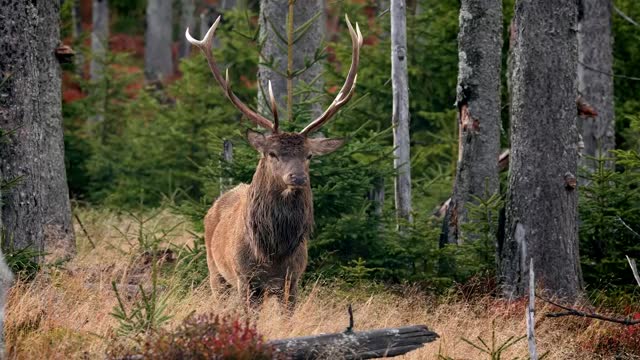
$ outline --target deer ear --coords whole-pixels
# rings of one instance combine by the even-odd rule
[[[263,152],[266,146],[266,139],[265,135],[259,132],[257,132],[251,129],[247,129],[246,134],[247,139],[251,146],[255,149],[260,152]]]
[[[319,155],[317,156],[328,154],[335,151],[339,148],[344,145],[345,139],[316,138],[315,138],[308,139],[310,146],[310,150],[313,155]]]

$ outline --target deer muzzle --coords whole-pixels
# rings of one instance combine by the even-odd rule
[[[306,185],[308,180],[306,174],[301,174],[291,173],[287,175],[285,179],[285,183],[289,186],[296,187],[301,187]]]

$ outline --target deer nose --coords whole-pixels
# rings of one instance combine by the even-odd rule
[[[291,185],[300,186],[302,186],[306,184],[307,179],[306,175],[302,174],[289,174],[289,180]]]

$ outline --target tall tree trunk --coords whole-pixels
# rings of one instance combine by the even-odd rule
[[[92,54],[90,66],[90,78],[94,81],[98,81],[103,78],[106,52],[108,48],[109,32],[109,9],[108,0],[93,0],[92,15],[92,20],[91,45]]]
[[[194,19],[195,5],[194,0],[181,0],[180,34],[182,34],[188,27],[193,33],[195,26],[195,17]],[[180,36],[180,43],[178,53],[178,58],[181,59],[189,56],[191,49],[191,44],[187,40],[185,36]]]
[[[580,0],[582,8],[578,31],[578,90],[585,101],[595,108],[598,114],[595,118],[585,118],[580,120],[582,138],[584,143],[584,148],[580,164],[590,169],[595,169],[595,162],[586,157],[596,157],[600,154],[606,156],[609,150],[615,149],[615,128],[612,68],[613,62],[612,12],[613,2],[601,0]]]
[[[500,273],[504,296],[522,296],[527,288],[529,260],[533,259],[540,283],[552,294],[573,299],[581,295],[582,279],[578,252],[577,207],[578,198],[576,183],[578,134],[576,126],[577,62],[577,3],[573,1],[555,0],[536,2],[529,0],[517,0],[512,26],[511,103],[511,145],[509,187],[507,199],[505,237],[500,256]]]
[[[92,7],[92,21],[91,44],[90,78],[95,87],[94,90],[98,104],[104,104],[106,95],[106,83],[104,78],[105,74],[104,68],[106,64],[107,60],[106,56],[109,44],[109,4],[108,0],[93,0]],[[104,120],[104,106],[96,106],[96,112],[94,116],[89,117],[89,122],[100,123]]]
[[[244,7],[244,1],[230,0],[221,0],[221,6],[220,6],[222,10],[229,10],[235,8],[236,6],[243,7]]]
[[[263,45],[261,51],[261,62],[269,63],[273,59],[273,66],[281,73],[287,73],[287,44],[282,41],[276,33],[287,39],[287,33],[286,29],[288,9],[288,0],[262,0],[260,4],[260,14],[259,18],[260,32],[259,38]],[[309,61],[314,59],[314,54],[322,45],[322,41],[325,34],[325,21],[324,0],[295,0],[294,11],[294,28],[296,29],[315,16],[320,13],[307,32],[293,46],[293,71],[305,68],[305,59]],[[268,80],[271,80],[273,91],[281,112],[286,114],[287,79],[279,74],[268,66],[259,65],[258,78],[260,87],[266,92]],[[323,82],[320,76],[323,68],[322,62],[318,62],[294,80],[293,84],[294,88],[300,80],[308,84],[313,81],[314,92],[321,93],[323,86]],[[258,91],[258,112],[267,115],[271,113],[265,98],[266,93]],[[315,118],[321,114],[322,108],[321,104],[317,103],[311,106],[311,117]]]
[[[172,0],[148,0],[147,4],[146,13],[145,50],[145,76],[148,81],[163,81],[173,74],[172,43]]]
[[[14,130],[0,146],[0,164],[2,176],[6,179],[21,179],[3,196],[2,219],[7,235],[17,249],[31,246],[35,249],[56,255],[71,254],[75,249],[75,243],[65,170],[61,108],[61,71],[54,52],[59,43],[59,1],[40,0],[31,2],[0,1],[0,6],[3,10],[0,16],[0,48],[4,50],[0,60],[0,73],[4,77],[0,92],[0,129],[4,132]]]
[[[406,5],[405,0],[391,0],[390,10],[391,18],[391,46],[393,109],[392,116],[394,147],[394,168],[397,172],[395,180],[395,203],[397,218],[401,220],[412,222],[411,187],[410,157],[409,106],[409,90],[407,64],[406,25]]]
[[[448,243],[461,243],[463,238],[462,225],[468,222],[467,215],[467,204],[472,203],[474,197],[484,198],[492,195],[499,190],[498,164],[501,120],[500,113],[500,84],[502,36],[502,0],[462,0],[459,19],[460,27],[458,38],[459,46],[459,69],[456,104],[458,109],[459,147],[457,169],[453,193],[447,215]]]

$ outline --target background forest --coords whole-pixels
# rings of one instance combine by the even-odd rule
[[[190,308],[209,306],[206,294],[208,273],[202,235],[204,214],[220,194],[238,183],[250,183],[259,155],[245,142],[245,130],[253,125],[241,117],[215,82],[202,55],[183,41],[186,25],[198,39],[219,14],[224,16],[216,35],[214,54],[222,69],[228,68],[233,91],[247,104],[267,112],[257,69],[278,67],[272,59],[258,63],[265,44],[260,35],[259,0],[199,0],[193,1],[98,0],[61,2],[60,39],[75,51],[75,56],[63,65],[62,108],[66,175],[75,222],[78,258],[68,267],[67,259],[44,264],[33,261],[42,249],[16,247],[8,233],[3,236],[3,248],[10,266],[20,277],[9,306],[17,315],[7,315],[7,349],[24,357],[31,356],[27,340],[43,345],[58,337],[78,336],[64,342],[65,354],[77,354],[94,332],[103,338],[85,354],[106,349],[105,338],[114,357],[122,350],[121,337],[138,334],[192,314]],[[361,304],[363,324],[379,325],[371,320],[379,310],[411,322],[413,316],[425,321],[446,335],[436,358],[447,359],[464,351],[455,331],[466,326],[482,328],[479,337],[501,328],[520,337],[525,332],[508,326],[520,313],[522,303],[504,303],[493,298],[498,294],[499,248],[508,184],[507,170],[500,173],[499,188],[467,203],[467,220],[456,242],[447,238],[446,202],[452,195],[459,155],[457,88],[459,73],[459,41],[460,1],[416,0],[407,2],[407,46],[409,95],[412,203],[412,221],[397,218],[394,197],[393,95],[391,81],[391,33],[388,1],[350,0],[329,2],[300,32],[317,31],[312,23],[321,22],[321,47],[307,51],[301,66],[317,72],[296,84],[292,121],[280,123],[286,131],[300,130],[335,97],[344,79],[351,56],[351,45],[343,16],[359,23],[364,37],[355,97],[322,130],[322,136],[348,138],[346,145],[334,154],[312,160],[311,171],[316,226],[309,244],[309,264],[303,279],[306,301],[290,326],[279,332],[267,316],[255,320],[259,330],[270,336],[301,335],[310,330],[298,325],[306,320],[334,316],[348,303]],[[630,317],[639,316],[640,292],[624,255],[640,259],[640,24],[640,5],[634,0],[614,0],[612,10],[613,61],[612,66],[616,150],[600,156],[582,155],[578,174],[580,263],[588,302],[595,307]],[[45,308],[59,285],[92,262],[105,262],[99,270],[85,273],[104,290],[95,302],[112,306],[100,315],[111,319],[108,327],[73,331],[53,326],[52,333],[36,332],[52,319],[26,309],[30,306]],[[565,323],[559,331],[586,332],[561,351],[551,351],[551,358],[570,358],[579,351],[607,356],[640,356],[638,326],[622,330],[576,322]],[[510,149],[508,64],[514,0],[503,0],[500,150]],[[558,336],[552,324],[540,324],[542,346],[552,349]],[[579,109],[578,128],[598,120]],[[169,44],[161,50],[150,47],[153,32]],[[21,179],[1,179],[4,193]],[[134,287],[131,293],[116,286],[115,277]],[[214,308],[220,314],[233,314],[233,304]],[[421,310],[423,302],[449,305]],[[462,312],[470,312],[472,320],[454,320]],[[45,284],[49,295],[37,300]],[[67,305],[82,297],[67,295]],[[151,284],[147,299],[143,285]],[[133,319],[137,308],[141,319]]]
[[[501,199],[488,196],[472,214],[478,219],[466,235],[483,239],[463,247],[440,247],[441,219],[433,215],[450,196],[455,173],[458,145],[455,101],[458,57],[457,44],[459,6],[457,2],[419,1],[408,14],[408,36],[413,202],[415,220],[406,235],[400,237],[395,230],[391,124],[392,97],[390,79],[389,13],[374,3],[340,2],[328,6],[328,21],[325,52],[320,49],[324,64],[324,87],[305,101],[326,104],[343,80],[339,65],[348,63],[350,43],[339,19],[347,13],[362,25],[365,36],[356,97],[326,128],[324,136],[349,137],[348,145],[338,153],[313,161],[312,172],[316,227],[311,245],[309,276],[354,276],[393,282],[418,281],[442,290],[454,281],[463,282],[474,274],[490,277],[495,274],[494,245]],[[166,207],[191,218],[196,229],[201,229],[203,215],[220,192],[239,182],[250,182],[258,156],[244,140],[244,129],[248,127],[212,79],[203,56],[180,58],[177,71],[166,84],[144,84],[143,44],[145,1],[111,1],[111,39],[103,79],[87,81],[77,77],[78,69],[67,66],[64,110],[67,175],[71,194],[78,204],[132,210]],[[597,290],[634,284],[623,255],[639,256],[638,235],[630,229],[640,229],[639,195],[635,185],[639,171],[633,155],[640,145],[636,75],[640,52],[636,42],[640,28],[620,16],[613,16],[614,52],[614,72],[627,77],[615,77],[616,148],[629,151],[616,154],[628,161],[618,161],[614,174],[604,166],[584,177],[580,208],[582,265],[588,288]],[[253,103],[257,93],[257,1],[225,10],[215,4],[200,4],[200,11],[223,12],[225,17],[218,34],[217,58],[229,68],[234,90],[243,100]],[[301,129],[311,118],[301,105],[293,123],[285,122],[285,129]],[[508,148],[508,105],[503,106],[501,148]],[[63,37],[72,37],[70,6],[63,7]],[[182,36],[176,2],[173,19],[174,51]],[[640,11],[637,6],[621,1],[615,5],[631,17]],[[508,1],[504,3],[505,39],[514,4]],[[233,143],[233,162],[223,160],[223,141]],[[73,47],[90,59],[85,35]],[[456,267],[439,266],[449,258],[455,258]],[[507,104],[507,87],[503,85],[503,103]],[[386,194],[381,202],[374,192]]]

